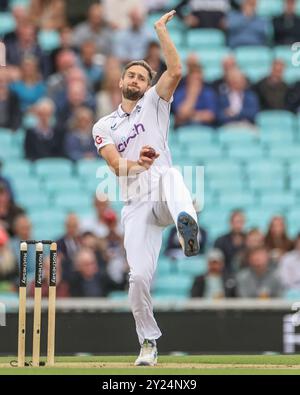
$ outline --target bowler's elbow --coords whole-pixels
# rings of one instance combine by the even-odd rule
[[[170,77],[174,80],[180,81],[179,80],[182,78],[183,74],[183,69],[181,65],[178,65],[178,66],[171,70],[169,72]]]

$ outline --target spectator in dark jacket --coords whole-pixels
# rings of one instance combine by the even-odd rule
[[[217,106],[217,100],[216,95],[213,89],[205,85],[203,78],[203,73],[200,65],[197,65],[190,67],[186,77],[178,87],[174,95],[174,99],[172,105],[172,109],[175,115],[175,126],[180,126],[190,124],[196,124],[210,126],[214,124],[216,116]]]
[[[245,218],[243,212],[239,210],[236,210],[232,212],[230,219],[230,232],[218,238],[217,239],[214,244],[214,247],[219,249],[223,252],[225,259],[225,268],[226,272],[231,273],[233,272],[233,260],[238,252],[244,249],[245,245],[245,237],[246,237],[244,229],[245,223]]]
[[[15,204],[11,196],[9,191],[4,183],[0,183],[0,225],[12,236],[14,235],[13,224],[17,216],[21,214],[24,214],[24,210],[20,207]]]
[[[82,249],[77,253],[75,260],[75,271],[71,280],[70,285],[71,295],[75,297],[106,297],[111,290],[113,289],[112,282],[105,272],[100,272],[95,253],[89,249]]]
[[[63,155],[63,131],[53,124],[54,108],[53,102],[49,99],[41,99],[35,107],[35,113],[37,118],[37,122],[36,126],[26,130],[25,145],[25,155],[27,159],[34,160],[50,157],[58,157]]]
[[[4,67],[0,67],[0,128],[7,128],[15,130],[19,128],[21,123],[21,113],[19,100],[16,94],[9,90],[8,81],[8,77],[6,69]]]
[[[289,87],[283,80],[283,76],[285,65],[283,61],[278,59],[273,62],[272,67],[271,74],[263,79],[257,83],[256,87],[256,91],[259,97],[261,110],[286,110],[286,100]]]
[[[212,0],[208,1],[198,0],[182,0],[175,8],[178,16],[184,21],[188,28],[213,28],[224,29],[224,22],[225,16],[229,8],[229,0]],[[190,11],[185,15],[183,10],[188,7]]]
[[[294,85],[289,88],[287,95],[287,108],[288,110],[293,112],[296,113],[300,111],[300,81],[297,81]]]
[[[219,93],[218,117],[218,121],[220,125],[231,123],[241,122],[249,124],[255,122],[255,118],[259,110],[259,104],[257,96],[252,90],[247,88],[247,81],[244,75],[237,69],[233,69],[228,72],[226,91]]]
[[[200,297],[208,299],[220,299],[226,297],[235,297],[235,282],[233,278],[227,278],[226,273],[224,270],[224,256],[221,250],[213,249],[207,253],[208,271],[203,275],[197,276],[194,280],[191,292],[191,297]]]
[[[274,42],[278,45],[290,45],[296,42],[300,42],[300,17],[296,13],[296,0],[285,0],[285,9],[283,14],[274,18],[273,22],[274,36]]]

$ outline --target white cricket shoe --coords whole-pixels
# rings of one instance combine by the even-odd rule
[[[141,347],[141,350],[139,356],[136,360],[135,362],[135,366],[153,366],[157,364],[157,357],[158,353],[157,351],[156,342],[152,340],[149,340],[145,339]]]

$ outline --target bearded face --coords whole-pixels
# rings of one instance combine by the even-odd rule
[[[133,66],[128,69],[123,77],[120,82],[120,89],[121,87],[123,97],[128,100],[134,101],[138,101],[145,93],[150,87],[149,82],[149,78],[147,70],[141,66]]]

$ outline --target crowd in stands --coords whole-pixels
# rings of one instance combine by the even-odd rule
[[[112,112],[121,101],[119,82],[124,64],[134,59],[145,59],[157,72],[156,82],[166,68],[154,30],[145,22],[151,13],[168,9],[168,0],[124,0],[120,1],[108,0],[97,1],[89,7],[83,21],[73,26],[68,20],[65,0],[31,0],[28,8],[18,4],[11,9],[16,28],[2,37],[6,47],[7,67],[0,68],[0,128],[11,129],[14,134],[21,128],[25,130],[24,157],[33,162],[42,158],[62,157],[75,161],[97,157],[91,134],[92,124],[99,118]],[[255,229],[245,232],[243,212],[234,212],[230,224],[230,232],[214,241],[214,249],[209,250],[205,229],[201,229],[202,246],[200,254],[207,254],[208,272],[195,279],[191,295],[210,298],[239,296],[244,297],[280,297],[286,290],[300,288],[300,237],[292,241],[287,238],[283,217],[274,217],[266,235]],[[201,56],[191,53],[185,59],[186,72],[175,93],[172,108],[175,128],[186,125],[218,126],[243,123],[254,129],[256,115],[262,110],[286,110],[296,113],[300,110],[300,80],[290,85],[284,80],[285,62],[281,58],[274,59],[269,75],[254,84],[242,72],[234,55],[228,55],[222,60],[223,76],[209,83],[205,80]],[[112,291],[126,289],[128,269],[124,252],[119,221],[106,198],[94,201],[95,217],[80,220],[74,212],[66,218],[65,233],[58,241],[59,251],[57,296],[107,296]],[[257,0],[178,0],[175,10],[186,30],[208,28],[218,29],[225,34],[228,47],[234,50],[242,46],[259,46],[290,45],[300,40],[300,18],[296,13],[296,0],[284,0],[284,13],[272,19],[256,15]],[[25,211],[15,203],[13,190],[5,178],[0,178],[0,290],[17,288],[19,241],[31,238],[31,223]],[[174,259],[180,255],[176,231],[173,227],[168,238],[166,255]],[[56,34],[58,44],[49,49],[42,45],[42,34]],[[0,0],[0,11],[10,11],[9,1]],[[29,268],[29,277],[33,280],[34,266]]]

